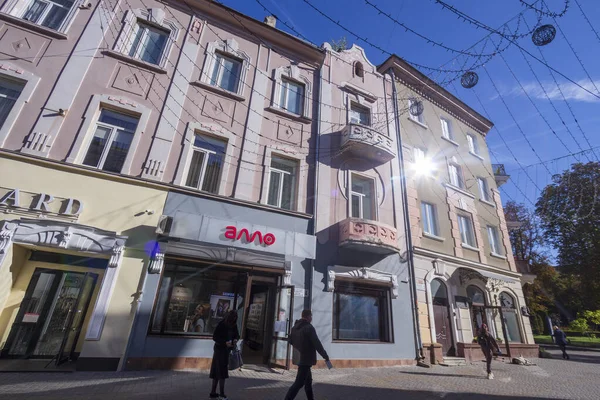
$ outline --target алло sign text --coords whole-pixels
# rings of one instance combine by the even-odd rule
[[[235,226],[227,226],[224,234],[225,238],[236,240],[241,240],[244,235],[245,237],[245,243],[253,243],[258,237],[258,242],[262,245],[266,246],[270,246],[274,244],[276,240],[275,236],[271,233],[267,233],[263,235],[260,231],[256,231],[250,234],[248,230],[244,228],[238,231]]]

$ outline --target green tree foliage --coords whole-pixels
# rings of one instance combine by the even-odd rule
[[[585,334],[589,329],[588,321],[584,318],[577,318],[570,323],[569,327],[574,331],[579,332],[583,334]]]
[[[540,220],[545,239],[558,250],[558,260],[560,271],[571,279],[564,284],[572,286],[563,288],[578,299],[570,298],[570,306],[575,314],[588,310],[600,310],[600,163],[595,162],[573,164],[569,170],[553,177],[553,182],[544,189],[536,205],[536,213]]]
[[[338,52],[349,49],[348,48],[348,42],[346,37],[341,37],[340,39],[336,40],[332,39],[331,41],[331,45],[334,51]]]

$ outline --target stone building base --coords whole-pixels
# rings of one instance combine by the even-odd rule
[[[458,343],[458,357],[464,357],[467,362],[485,361],[485,358],[479,344],[473,343]],[[522,356],[525,358],[539,358],[539,345],[534,345],[518,343],[513,344],[510,344],[511,354],[512,357],[517,357]],[[502,351],[505,353],[505,346],[500,345]]]

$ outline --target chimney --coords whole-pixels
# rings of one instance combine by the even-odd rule
[[[276,24],[277,20],[275,16],[271,15],[267,16],[266,16],[264,20],[264,23],[272,27],[276,27]]]

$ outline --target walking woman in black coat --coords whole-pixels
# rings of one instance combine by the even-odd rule
[[[237,326],[237,321],[238,317],[236,311],[230,311],[218,325],[215,330],[213,335],[213,339],[215,343],[214,348],[214,352],[210,372],[210,378],[213,379],[211,392],[209,398],[219,398],[223,400],[227,400],[224,390],[225,388],[225,379],[229,378],[228,368],[229,356],[230,352],[236,345],[238,339],[240,338]],[[220,394],[216,394],[217,384],[219,384]]]

